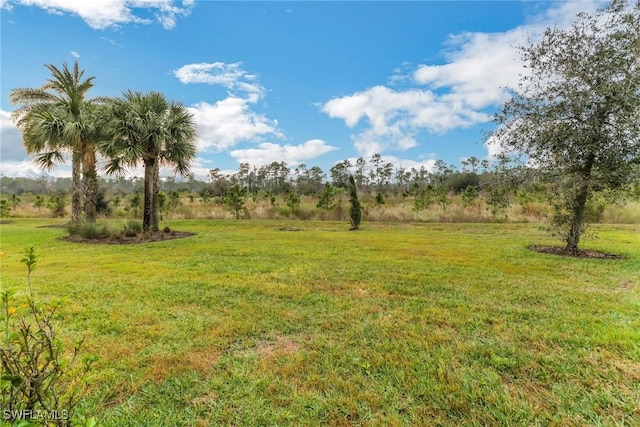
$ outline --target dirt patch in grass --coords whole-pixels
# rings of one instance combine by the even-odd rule
[[[295,353],[300,350],[300,345],[294,341],[289,338],[282,336],[277,336],[275,341],[262,341],[258,342],[256,350],[257,350],[258,355],[264,358],[272,355],[276,353],[281,354],[290,354]]]
[[[279,231],[302,231],[305,229],[295,227],[287,226],[283,227],[281,227],[280,226]]]
[[[184,372],[196,371],[203,379],[209,376],[214,366],[219,360],[221,353],[215,349],[208,349],[204,350],[194,350],[176,354],[171,354],[155,355],[150,358],[151,364],[146,374],[146,379],[159,383],[166,380],[172,376]]]
[[[616,287],[616,291],[621,292],[630,291],[634,289],[636,285],[633,282],[629,281],[624,281],[626,282],[622,282]]]
[[[605,259],[624,259],[624,257],[616,254],[611,254],[597,251],[587,250],[569,251],[562,247],[554,246],[529,246],[530,249],[537,252],[569,257],[582,258]]]
[[[165,232],[161,231],[152,233],[139,234],[134,236],[125,236],[98,238],[85,238],[81,236],[71,236],[61,237],[60,239],[65,241],[74,243],[97,244],[135,244],[153,242],[184,238],[190,237],[196,235],[196,233],[177,231],[173,230],[170,232]]]

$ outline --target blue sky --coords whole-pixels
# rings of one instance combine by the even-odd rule
[[[230,2],[149,0],[0,0],[1,49],[0,166],[4,175],[39,175],[21,146],[19,133],[8,116],[14,108],[7,97],[12,88],[41,86],[49,76],[43,64],[60,65],[78,60],[86,76],[96,76],[90,96],[117,96],[127,89],[146,91],[157,90],[191,108],[198,126],[198,157],[192,169],[202,179],[209,169],[236,170],[240,161],[258,165],[276,161],[320,167],[327,172],[335,162],[380,154],[387,160],[404,167],[432,166],[437,159],[457,165],[469,155],[484,159],[500,151],[500,147],[483,144],[483,131],[492,130],[491,116],[509,97],[506,87],[514,87],[523,69],[515,47],[535,39],[548,25],[569,26],[579,11],[593,11],[602,1],[531,1],[293,2]],[[50,173],[56,176],[70,176],[68,164]]]

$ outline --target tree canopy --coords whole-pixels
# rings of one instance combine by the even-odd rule
[[[70,152],[72,156],[73,191],[72,202],[72,222],[79,221],[83,193],[86,217],[90,221],[95,220],[97,185],[97,178],[95,156],[95,144],[98,138],[95,123],[96,105],[105,102],[106,98],[88,98],[87,93],[93,86],[94,77],[83,78],[84,74],[76,61],[71,70],[65,62],[61,69],[51,64],[44,66],[51,72],[52,78],[48,79],[40,88],[16,88],[11,91],[10,98],[13,103],[22,105],[11,114],[22,132],[23,143],[28,153],[37,155],[35,160],[37,164],[48,170],[65,161],[64,152]],[[81,187],[84,179],[84,191]]]
[[[585,205],[595,190],[606,188],[620,188],[628,182],[633,165],[640,161],[640,2],[632,4],[622,0],[614,0],[605,8],[593,14],[580,13],[570,29],[548,28],[539,41],[520,48],[528,73],[521,77],[519,86],[513,90],[513,96],[496,116],[495,120],[499,127],[490,137],[507,149],[520,152],[527,156],[531,165],[541,170],[552,171],[565,179],[558,189],[563,202],[558,205],[553,221],[560,229],[568,251],[577,252],[580,237],[584,230]]]
[[[193,141],[197,133],[193,117],[182,104],[168,101],[162,93],[156,92],[143,93],[127,90],[122,97],[114,99],[108,114],[108,132],[112,139],[101,147],[109,156],[106,170],[111,173],[120,171],[125,165],[134,165],[140,162],[145,166],[145,173],[143,227],[144,231],[158,231],[158,212],[159,208],[158,195],[159,167],[163,164],[173,165],[176,172],[184,175],[189,172],[189,165],[197,152]]]

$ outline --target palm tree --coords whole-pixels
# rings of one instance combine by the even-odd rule
[[[87,92],[93,87],[94,76],[83,80],[84,71],[79,69],[77,60],[71,71],[65,62],[61,70],[50,64],[45,66],[53,75],[41,88],[23,88],[13,89],[10,94],[11,103],[22,105],[11,114],[22,133],[23,143],[29,154],[36,154],[35,163],[48,170],[65,161],[65,154],[70,153],[72,161],[72,222],[79,222],[82,202],[82,179],[86,190],[97,187],[97,178],[94,146],[98,138],[94,106],[104,102],[106,98],[86,99]],[[95,221],[96,191],[90,191],[85,197],[86,220]]]
[[[145,169],[144,190],[143,231],[159,231],[158,218],[159,169],[161,165],[174,165],[176,173],[183,175],[188,174],[190,161],[195,157],[196,148],[193,142],[196,136],[196,129],[192,114],[187,111],[183,104],[168,101],[162,93],[152,92],[145,94],[128,90],[121,97],[113,100],[108,116],[110,120],[108,130],[111,140],[100,146],[109,157],[105,169],[108,174],[122,173],[124,167],[142,163]]]

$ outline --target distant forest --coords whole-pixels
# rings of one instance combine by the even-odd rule
[[[249,193],[265,192],[276,194],[295,192],[299,195],[313,196],[321,192],[328,186],[346,188],[349,175],[353,175],[359,191],[367,193],[414,196],[428,188],[437,193],[454,194],[473,192],[489,197],[497,191],[516,194],[518,190],[543,191],[546,183],[554,182],[554,173],[547,171],[542,171],[527,167],[516,159],[502,156],[491,162],[472,157],[462,162],[460,167],[437,161],[432,171],[424,167],[405,169],[386,161],[377,153],[368,160],[360,158],[353,162],[346,160],[336,163],[327,173],[318,166],[307,167],[304,163],[291,168],[286,162],[275,162],[259,167],[241,163],[237,171],[225,173],[216,168],[210,170],[206,181],[196,179],[192,173],[185,178],[167,177],[161,180],[161,191],[185,193],[209,197],[223,196],[228,188],[234,185],[242,187]],[[0,196],[20,195],[25,193],[48,195],[69,195],[72,190],[72,178],[49,177],[29,178],[0,176]],[[142,177],[99,178],[100,193],[109,197],[120,196],[143,191],[144,181]],[[624,193],[634,199],[640,199],[640,168],[637,168],[634,182]]]

